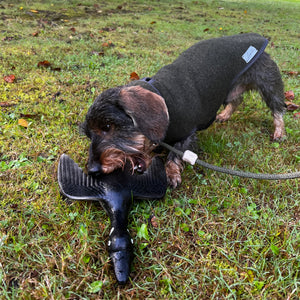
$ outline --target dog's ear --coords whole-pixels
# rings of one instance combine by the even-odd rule
[[[120,97],[121,105],[127,114],[131,117],[133,121],[135,126],[148,138],[152,141],[157,142],[162,140],[165,136],[169,122],[169,117],[167,107],[163,98],[157,94],[143,88],[139,86],[132,86],[123,88],[120,93]]]

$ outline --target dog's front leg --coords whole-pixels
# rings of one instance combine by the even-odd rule
[[[173,154],[168,156],[168,159],[165,166],[168,183],[170,187],[175,188],[179,185],[181,184],[181,173],[183,169],[183,161],[177,155],[173,155]],[[172,158],[169,157],[171,156]]]
[[[173,188],[175,188],[180,185],[182,181],[181,176],[181,171],[182,173],[184,167],[184,163],[182,159],[179,156],[172,152],[171,151],[168,155],[167,160],[165,167],[169,186]],[[193,134],[186,139],[181,141],[174,144],[174,148],[175,148],[183,152],[186,150],[188,150],[192,143],[192,142],[196,141],[196,134]]]

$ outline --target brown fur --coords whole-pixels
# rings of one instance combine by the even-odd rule
[[[173,162],[173,160],[168,160],[165,166],[167,178],[170,186],[176,186],[180,184],[181,184],[181,173],[183,170],[183,165],[182,161],[177,158],[175,158]]]
[[[138,163],[144,165],[146,170],[149,166],[153,157],[152,152],[156,145],[152,143],[149,139],[144,136],[140,134],[134,137],[134,146],[131,147],[133,152],[132,154],[126,153],[119,149],[112,147],[107,148],[101,153],[100,160],[102,167],[103,173],[109,173],[116,169],[120,168],[124,168],[127,161],[129,161],[132,167],[133,172]]]
[[[165,135],[168,124],[169,119],[167,107],[163,98],[156,94],[141,87],[135,86],[131,87],[127,87],[122,89],[120,93],[121,99],[126,113],[131,116],[135,124],[141,131],[146,137],[153,141],[158,141],[163,139]]]
[[[115,148],[108,148],[102,152],[101,157],[100,155],[100,160],[102,164],[102,169],[104,173],[109,173],[118,168],[123,168],[125,164],[126,160],[126,156],[125,152]]]

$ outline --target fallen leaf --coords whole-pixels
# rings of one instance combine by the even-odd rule
[[[158,227],[158,224],[156,220],[156,216],[155,215],[151,215],[150,218],[150,222],[153,227],[156,228]]]
[[[111,47],[116,46],[110,41],[102,43],[102,46],[105,47]]]
[[[53,67],[55,68],[51,67],[51,70],[54,71],[61,71],[61,68],[59,67]]]
[[[156,21],[153,21],[149,24],[156,24]]]
[[[290,111],[294,111],[298,109],[299,109],[299,105],[296,104],[292,102],[288,101],[285,102],[285,103],[287,107],[287,110]]]
[[[299,71],[281,71],[285,74],[291,76],[295,76],[299,75]]]
[[[37,37],[39,34],[38,30],[37,32],[32,33],[32,36]]]
[[[47,68],[51,66],[51,63],[49,61],[45,60],[40,62],[36,65],[39,67],[43,67]]]
[[[16,78],[15,79],[15,75],[7,75],[9,76],[4,76],[4,80],[9,83],[11,83],[15,82]]]
[[[174,51],[170,50],[171,51],[164,51],[168,56],[172,55],[173,56],[174,55]]]
[[[21,127],[27,128],[28,126],[28,122],[24,119],[19,119],[18,121],[18,125],[23,126]]]
[[[139,80],[140,79],[139,75],[135,72],[132,72],[130,75],[130,80],[133,80],[131,81],[135,80]]]
[[[71,27],[70,30],[75,33],[76,31],[77,30],[73,27]]]
[[[293,91],[292,90],[288,90],[290,91],[287,91],[283,94],[285,94],[285,99],[290,100],[294,100],[295,96]]]
[[[39,13],[37,10],[31,9],[30,12],[35,13]]]
[[[206,28],[202,31],[205,32],[209,31],[209,28]]]
[[[34,119],[38,117],[38,114],[25,114],[21,113],[20,116],[22,119]]]
[[[37,67],[42,68],[49,68],[53,71],[61,71],[61,68],[59,67],[52,67],[52,65],[49,61],[45,60],[40,62],[37,64]]]
[[[0,107],[9,107],[17,105],[15,103],[1,102],[0,103]]]
[[[293,115],[295,119],[300,119],[300,112],[296,113],[293,114],[295,115]]]

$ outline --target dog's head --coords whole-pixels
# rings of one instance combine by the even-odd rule
[[[167,107],[163,98],[155,93],[138,86],[130,87],[119,87],[106,90],[98,97],[89,109],[83,127],[85,134],[91,139],[91,143],[89,152],[88,171],[90,174],[105,173],[109,173],[118,168],[122,168],[125,164],[127,160],[130,162],[133,168],[143,171],[148,167],[151,161],[151,153],[157,146],[160,141],[164,139],[168,127],[169,119]]]

